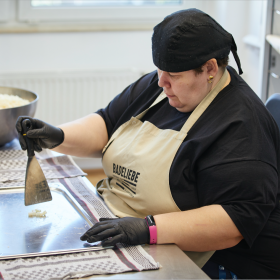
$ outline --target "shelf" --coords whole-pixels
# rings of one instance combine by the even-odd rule
[[[269,44],[280,54],[280,36],[276,35],[272,35],[270,34],[266,36],[266,39]]]

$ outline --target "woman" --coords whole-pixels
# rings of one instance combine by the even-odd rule
[[[153,59],[158,70],[146,75],[128,87],[105,108],[96,113],[56,128],[39,120],[31,119],[33,128],[26,135],[34,140],[35,150],[39,151],[43,148],[54,148],[58,152],[79,156],[103,156],[103,167],[108,178],[98,183],[97,188],[106,203],[118,219],[102,219],[80,238],[91,243],[102,239],[104,247],[119,242],[130,244],[156,243],[160,244],[175,243],[184,251],[212,278],[280,278],[280,267],[277,254],[280,243],[279,173],[279,134],[278,127],[257,96],[232,68],[227,66],[228,54],[232,51],[241,74],[242,72],[233,37],[208,15],[196,9],[188,9],[171,14],[155,27],[152,41]],[[21,134],[21,122],[26,117],[20,117],[16,124],[22,148],[27,149]]]

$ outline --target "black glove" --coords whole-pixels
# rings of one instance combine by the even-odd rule
[[[28,118],[31,122],[31,128],[26,134],[27,137],[32,139],[34,144],[34,150],[38,152],[42,151],[42,148],[47,148],[51,149],[56,147],[61,144],[64,140],[64,132],[59,128],[51,125],[40,120],[36,119],[26,116],[19,116],[16,123],[16,128],[18,132],[20,145],[23,150],[27,149],[26,143],[22,135],[22,121]]]
[[[90,243],[100,241],[102,241],[102,246],[113,246],[119,242],[131,245],[135,245],[146,244],[150,242],[150,237],[149,228],[145,219],[129,217],[125,217],[123,218],[116,218],[112,219],[108,218],[101,218],[99,223],[97,223],[83,235],[79,238],[83,241],[86,241]]]

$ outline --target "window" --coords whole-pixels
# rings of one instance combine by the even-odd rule
[[[108,27],[117,24],[135,24],[139,26],[153,26],[161,20],[167,15],[178,10],[197,6],[196,1],[184,0],[19,0],[19,12],[18,17],[20,21],[37,22],[75,22],[89,22],[97,24],[101,24]]]
[[[182,0],[113,0],[115,1],[109,0],[74,0],[67,0],[69,1],[63,0],[31,0],[31,6],[34,7],[89,7],[96,6],[94,7],[101,6],[132,6],[155,5],[159,6],[168,5],[176,5],[181,4]]]
[[[0,22],[5,21],[7,21],[9,17],[8,9],[9,7],[9,3],[8,1],[10,0],[3,0],[1,1],[0,2]]]

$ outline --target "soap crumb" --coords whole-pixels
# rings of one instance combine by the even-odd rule
[[[47,211],[40,212],[42,211],[38,209],[34,209],[36,210],[32,210],[32,212],[28,213],[28,217],[46,217]]]

